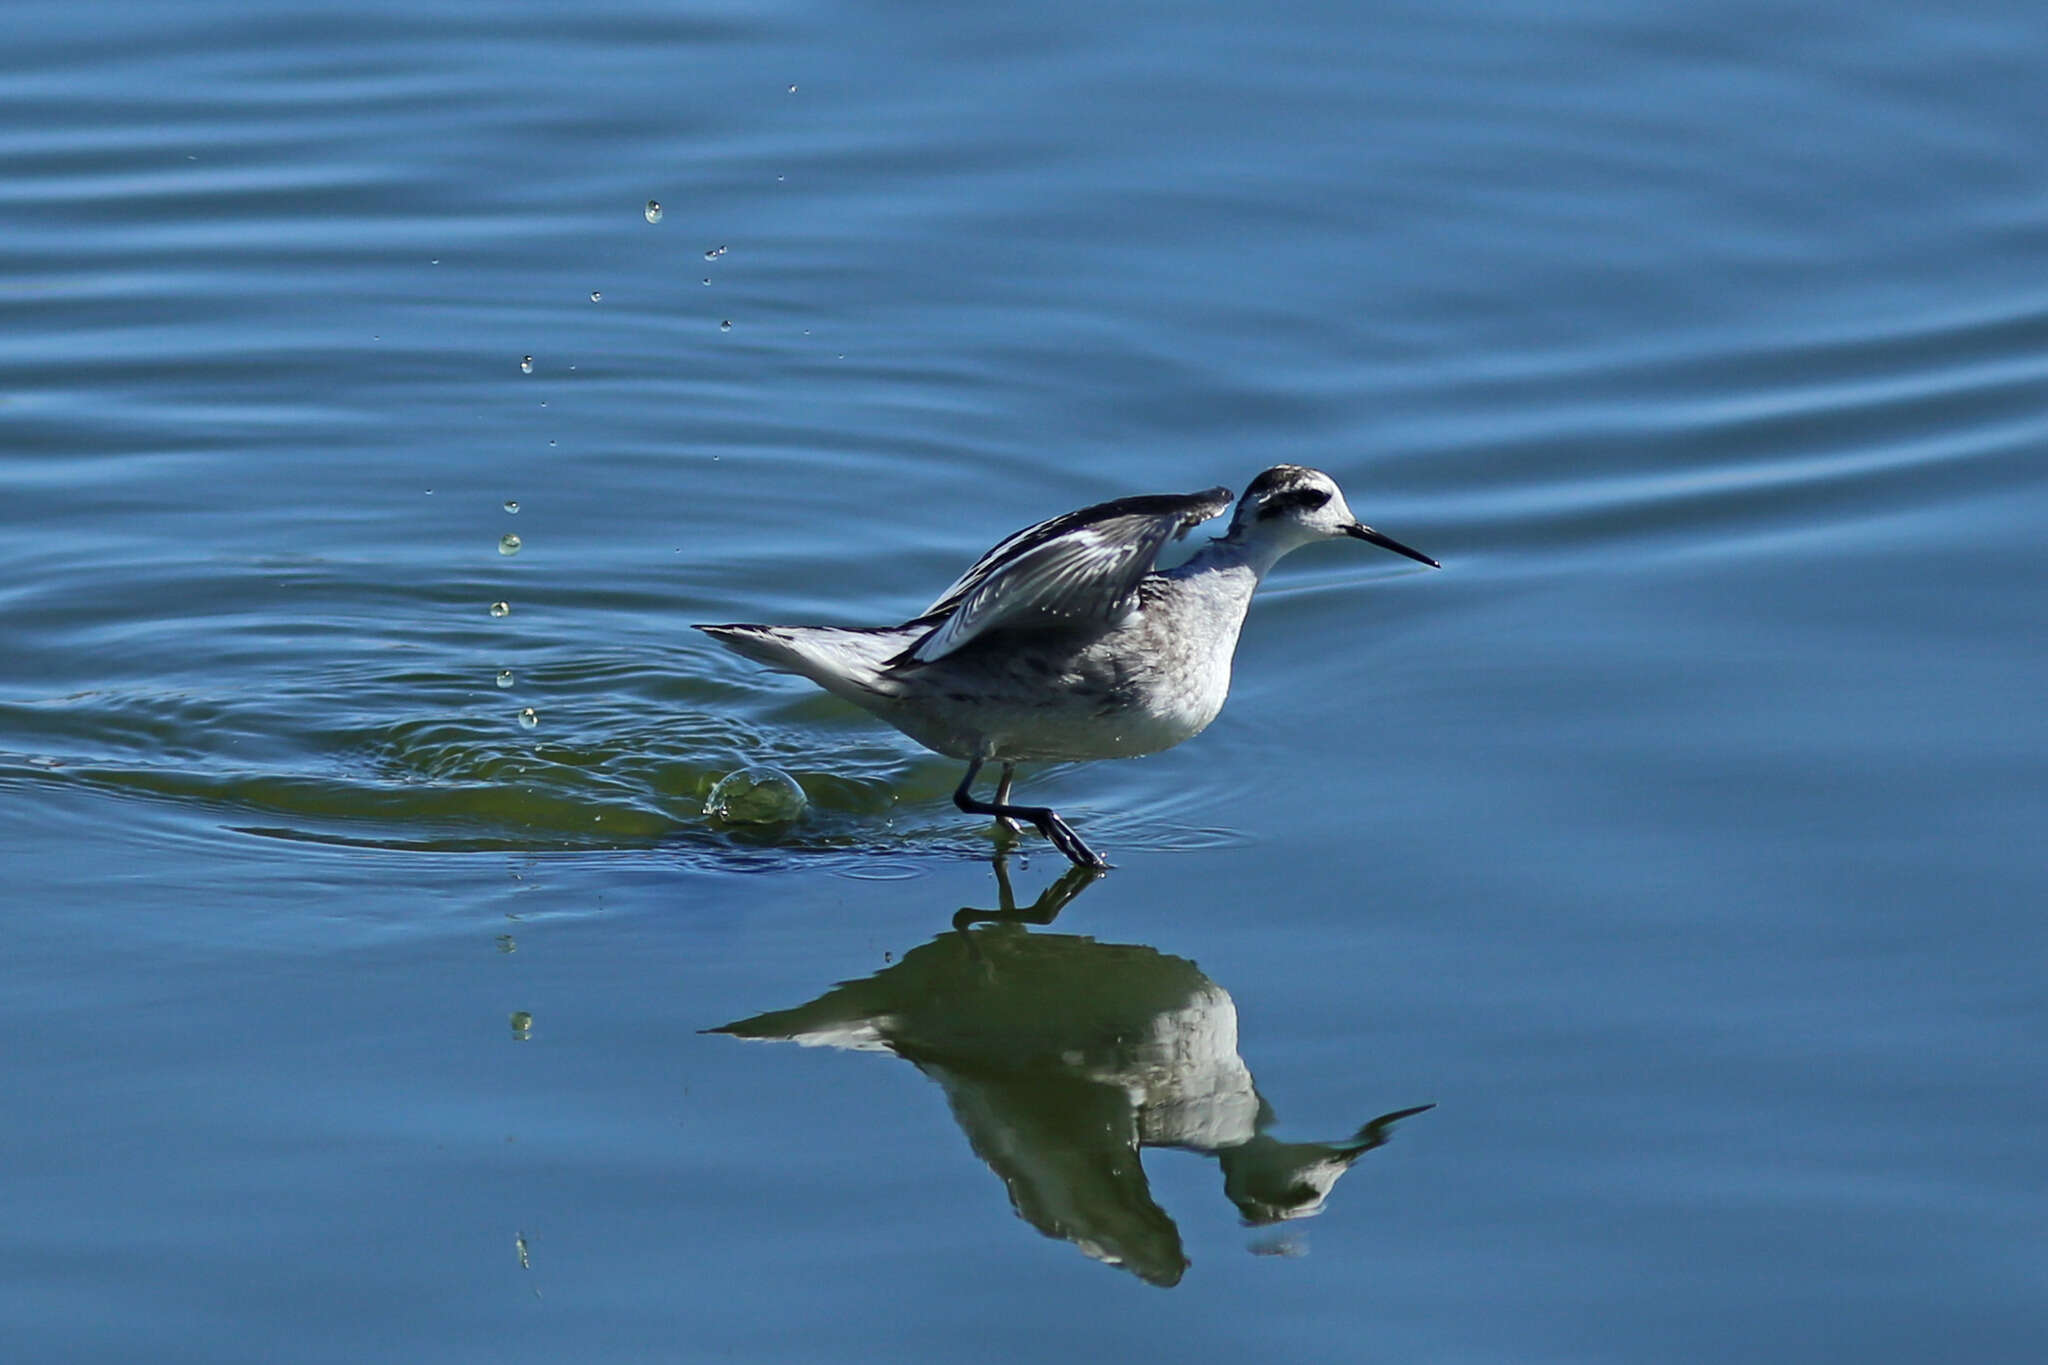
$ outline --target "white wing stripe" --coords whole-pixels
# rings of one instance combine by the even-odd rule
[[[1133,594],[1167,540],[1220,511],[1230,500],[1229,490],[1217,489],[1201,494],[1130,499],[1086,509],[1046,521],[1006,538],[967,571],[926,613],[947,615],[911,652],[912,659],[928,662],[944,657],[991,629],[1106,627],[1121,619],[1133,607]]]

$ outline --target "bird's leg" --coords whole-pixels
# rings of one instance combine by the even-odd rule
[[[1013,781],[1015,774],[1015,764],[1006,762],[1002,765],[1000,778],[995,796],[995,804],[1002,806],[1009,806]],[[1013,834],[1021,831],[1022,825],[1013,818],[1005,816],[998,819],[998,824],[1004,829]]]
[[[954,802],[964,813],[989,815],[1021,821],[1033,825],[1064,855],[1077,865],[1097,869],[1106,869],[1109,864],[1085,844],[1059,815],[1048,807],[1031,807],[981,801],[972,795],[971,786],[984,763],[983,759],[973,759],[954,795]]]
[[[992,861],[994,874],[999,888],[999,914],[1009,916],[1016,914],[1015,897],[1009,874],[1007,853],[998,853]],[[999,798],[998,804],[1004,804]]]
[[[1084,865],[1072,866],[1040,894],[1032,906],[1018,908],[1007,869],[1007,855],[999,853],[993,861],[999,892],[1000,908],[993,911],[963,906],[953,917],[953,927],[964,932],[973,924],[983,923],[1051,924],[1066,905],[1106,873],[1103,869]]]

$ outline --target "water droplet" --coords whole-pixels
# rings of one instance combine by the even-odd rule
[[[515,685],[515,674],[511,669],[500,670],[496,677],[496,685],[501,689],[508,689]]]
[[[523,357],[520,363],[521,373],[529,375],[533,373],[534,365],[534,359],[530,354]]]
[[[522,728],[531,730],[537,727],[539,723],[537,711],[530,706],[521,710],[518,717],[518,721]]]
[[[808,798],[793,777],[777,767],[762,765],[731,772],[715,785],[706,799],[705,812],[707,817],[727,823],[764,824],[786,823],[797,818],[806,806]]]
[[[798,86],[795,84],[790,84],[787,89],[789,94],[795,94],[798,90]]]
[[[650,199],[646,204],[644,212],[646,221],[651,224],[659,223],[663,217],[663,208],[658,201]]]
[[[729,332],[733,326],[729,319],[720,322],[720,330],[723,332]]]
[[[511,556],[517,554],[523,545],[521,539],[517,534],[508,533],[501,536],[498,546],[498,552],[504,556]]]
[[[520,509],[520,503],[516,500],[508,500],[503,503],[503,510],[509,514],[517,514]]]
[[[519,1010],[511,1013],[509,1021],[514,1038],[519,1041],[527,1041],[530,1037],[534,1017],[529,1011]],[[521,1235],[517,1244],[522,1266],[529,1266],[528,1249],[525,1240]]]
[[[709,260],[715,259],[721,257],[727,253],[729,249],[727,245],[720,245],[711,249],[707,249],[704,253],[704,259]]]
[[[493,603],[489,609],[490,615],[494,618],[502,618],[509,615],[511,609],[508,602],[502,600]]]
[[[601,291],[593,290],[590,294],[590,299],[593,303],[601,301],[602,297]]]
[[[707,287],[711,285],[712,281],[708,276],[702,279],[702,284]]]
[[[776,177],[777,182],[781,183],[785,182],[786,178],[785,174],[778,174]]]

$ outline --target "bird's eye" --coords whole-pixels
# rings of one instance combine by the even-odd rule
[[[1331,494],[1328,490],[1310,487],[1287,490],[1273,494],[1262,503],[1257,514],[1258,519],[1266,519],[1291,511],[1310,511],[1321,507],[1329,502]]]

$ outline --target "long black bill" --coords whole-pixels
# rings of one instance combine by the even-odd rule
[[[1346,529],[1346,534],[1436,568],[1442,567],[1437,561],[1363,524],[1355,524]]]

